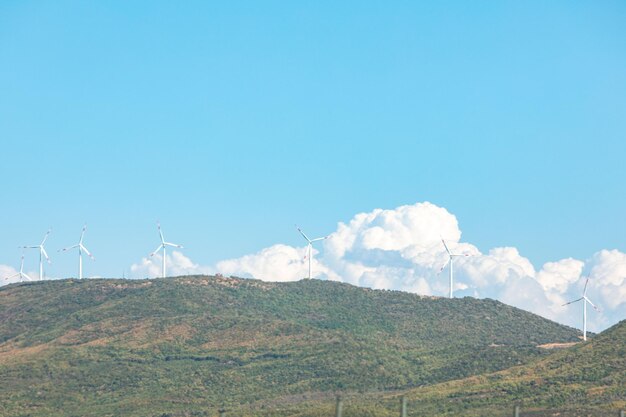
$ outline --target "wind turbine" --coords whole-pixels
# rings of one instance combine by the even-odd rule
[[[64,252],[78,247],[79,261],[79,279],[82,279],[82,253],[85,252],[91,259],[95,261],[94,257],[82,243],[87,226],[83,226],[79,241],[76,245],[59,250]]]
[[[43,281],[43,259],[45,258],[49,265],[51,262],[45,250],[44,245],[48,237],[52,230],[48,230],[43,239],[40,245],[36,246],[24,246],[20,248],[26,249],[30,248],[35,249],[39,249],[39,279]]]
[[[24,279],[24,278],[30,281],[32,281],[32,280],[27,274],[23,272],[24,262],[24,256],[22,253],[21,259],[21,263],[19,272],[11,276],[4,278],[4,280],[9,280],[13,278],[19,276],[21,281],[25,280]]]
[[[319,241],[324,240],[328,238],[328,236],[313,239],[309,239],[307,235],[296,225],[296,228],[308,243],[307,247],[308,253],[308,258],[309,262],[308,269],[308,279],[311,279],[312,275],[312,249],[313,243]]]
[[[449,270],[449,286],[450,284],[449,293],[449,298],[453,298],[453,268],[454,258],[456,257],[471,256],[468,254],[455,254],[450,251],[444,239],[442,238],[442,242],[445,249],[449,257],[449,258],[446,262],[441,268],[438,274],[442,272],[448,264],[450,265]]]
[[[600,309],[593,304],[586,296],[589,279],[588,276],[583,291],[583,296],[580,298],[569,302],[562,305],[564,306],[581,301],[583,301],[583,341],[587,340],[586,334],[587,332],[587,303],[589,303],[596,311],[600,312]]]
[[[166,246],[169,246],[179,248],[183,248],[183,246],[165,241],[163,234],[161,230],[160,222],[157,222],[157,225],[161,241],[161,243],[150,255],[151,257],[155,255],[158,251],[162,249],[163,253],[162,254],[162,277],[165,278],[166,276]]]

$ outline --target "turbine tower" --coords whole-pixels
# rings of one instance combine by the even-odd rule
[[[150,257],[154,256],[158,251],[162,249],[163,253],[162,254],[162,277],[165,278],[166,276],[166,246],[169,246],[179,248],[183,248],[183,246],[165,241],[161,228],[160,223],[157,221],[157,225],[161,241],[161,243],[150,255]]]
[[[39,280],[43,280],[44,275],[43,274],[43,259],[45,258],[49,265],[51,262],[45,250],[44,245],[48,237],[52,230],[48,230],[39,246],[24,246],[20,248],[25,249],[39,249]]]
[[[569,302],[562,305],[564,306],[581,301],[583,301],[583,341],[587,340],[586,334],[587,332],[587,303],[589,303],[596,311],[600,312],[600,309],[593,304],[586,296],[589,279],[588,276],[583,291],[583,296],[580,298]]]
[[[13,278],[18,276],[20,277],[20,281],[22,281],[25,279],[32,281],[32,280],[27,274],[23,272],[24,262],[24,256],[22,253],[21,260],[20,271],[13,275],[4,278],[5,281]]]
[[[456,257],[471,256],[468,254],[455,254],[450,251],[444,239],[442,238],[442,242],[445,249],[449,257],[449,258],[446,262],[441,268],[438,274],[442,272],[448,264],[450,265],[449,270],[449,298],[453,298],[453,268],[454,258]]]
[[[64,252],[78,247],[79,261],[79,274],[78,278],[82,280],[82,253],[85,252],[91,259],[95,261],[95,258],[88,250],[83,244],[83,240],[84,236],[87,226],[85,225],[82,230],[78,244],[59,250]]]
[[[307,235],[296,225],[297,229],[307,242],[307,246],[308,254],[307,254],[309,262],[308,265],[308,279],[312,279],[312,249],[313,243],[319,241],[324,240],[328,238],[328,236],[313,239],[309,239]]]

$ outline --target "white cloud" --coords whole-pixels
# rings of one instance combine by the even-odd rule
[[[166,256],[166,268],[168,276],[204,274],[210,274],[215,271],[211,268],[193,263],[191,259],[187,257],[179,251],[174,251]],[[130,269],[132,278],[150,278],[161,277],[162,273],[162,255],[159,253],[151,257],[144,258],[138,263],[131,265]]]
[[[546,291],[552,291],[561,294],[565,293],[570,286],[579,280],[581,274],[584,267],[584,262],[572,258],[568,258],[555,262],[549,262],[545,264],[542,269],[537,275],[537,280]]]
[[[609,309],[614,310],[618,309],[623,312],[626,312],[626,254],[616,250],[603,250],[594,254],[590,262],[590,275],[594,278],[590,283],[589,296],[592,297],[597,293],[604,306]]]
[[[461,271],[468,279],[473,287],[483,289],[493,286],[500,286],[515,279],[527,276],[531,277],[535,277],[535,269],[528,259],[521,256],[516,248],[510,247],[492,248],[487,255],[479,255],[467,258],[460,258],[461,262],[459,266]]]
[[[234,275],[251,278],[252,277],[265,280],[278,281],[293,281],[301,279],[308,275],[308,259],[305,259],[306,252],[306,248],[296,248],[286,245],[278,244],[267,248],[266,248],[255,254],[247,255],[240,258],[221,261],[216,266],[216,270],[225,275]],[[318,273],[330,274],[328,269],[319,262],[316,258],[318,251],[313,248],[313,254],[312,269]]]
[[[511,279],[505,285],[501,286],[493,297],[505,303],[540,315],[561,322],[568,322],[562,319],[566,318],[564,310],[559,317],[558,310],[555,312],[553,303],[549,300],[548,295],[542,287],[536,280],[529,276],[519,276]]]
[[[337,230],[325,243],[325,249],[337,258],[345,256],[349,252],[373,250],[424,253],[424,249],[439,245],[441,237],[457,243],[461,235],[456,218],[445,209],[427,202],[413,205],[405,205],[393,210],[387,210],[377,209],[369,213],[359,213],[347,224],[339,223]]]

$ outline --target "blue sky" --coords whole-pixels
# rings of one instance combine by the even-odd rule
[[[67,2],[3,1],[0,6],[0,174],[3,202],[0,212],[0,264],[15,265],[19,260],[18,244],[36,244],[48,227],[53,228],[48,247],[55,260],[49,272],[56,277],[75,274],[75,256],[55,252],[77,240],[83,223],[89,224],[85,242],[98,261],[85,267],[89,275],[120,276],[158,244],[155,222],[160,218],[168,240],[186,245],[185,255],[204,266],[256,252],[275,243],[302,245],[293,225],[298,223],[315,235],[330,233],[357,213],[429,201],[457,216],[463,238],[481,249],[514,246],[538,268],[545,262],[567,258],[586,259],[602,249],[626,249],[626,167],[626,5],[622,2],[397,2],[263,2]],[[29,269],[36,270],[35,255],[31,254]]]

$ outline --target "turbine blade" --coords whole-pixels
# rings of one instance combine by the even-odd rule
[[[176,244],[168,242],[164,242],[164,246],[165,245],[173,247],[182,248],[184,247],[181,245]]]
[[[307,240],[307,242],[311,243],[311,241],[308,237],[301,229],[301,228],[296,225],[297,230],[298,230],[303,237]]]
[[[452,256],[452,254],[449,249],[443,238],[441,239],[446,251],[448,254],[448,255]]]
[[[440,269],[437,274],[437,275],[441,274],[441,273],[445,268],[451,261],[451,258],[448,258],[448,259]]]
[[[161,228],[160,222],[157,222],[157,226],[160,237],[162,244],[164,244],[165,243],[163,234]]]
[[[7,277],[3,278],[3,280],[9,280],[15,277],[20,276],[19,272],[17,273]]]
[[[580,298],[569,302],[568,302],[562,305],[563,306],[565,306],[579,301],[583,300],[583,297]]]
[[[587,296],[586,295],[588,285],[589,281],[589,277],[587,277],[587,280],[586,280],[583,292],[583,297]]]
[[[43,246],[41,246],[40,249],[45,258],[49,264],[51,263],[50,259],[48,255]]]
[[[39,246],[18,246],[18,248],[26,249],[29,248],[39,248]]]
[[[82,243],[83,239],[87,226],[85,225],[84,225],[81,232],[79,243]]]
[[[79,247],[78,246],[80,245],[76,244],[78,245],[74,245],[70,247],[62,248],[64,249],[59,249],[58,252],[64,251],[63,252]]]
[[[46,241],[48,237],[51,232],[51,229],[49,229],[46,233],[40,245],[41,246],[43,246]]]
[[[322,237],[314,239],[309,242],[312,242],[310,243],[315,242],[327,239],[329,237],[327,236],[323,237]]]
[[[22,277],[24,277],[30,281],[32,281],[32,280],[26,273],[20,272],[19,276],[20,275]]]
[[[601,312],[601,310],[595,305],[585,296],[584,298],[586,302],[588,302],[596,311]]]
[[[80,244],[80,248],[93,260],[95,261],[95,258],[88,250],[84,245]]]
[[[160,244],[149,256],[151,257],[155,255],[158,251],[164,247],[163,244]]]

